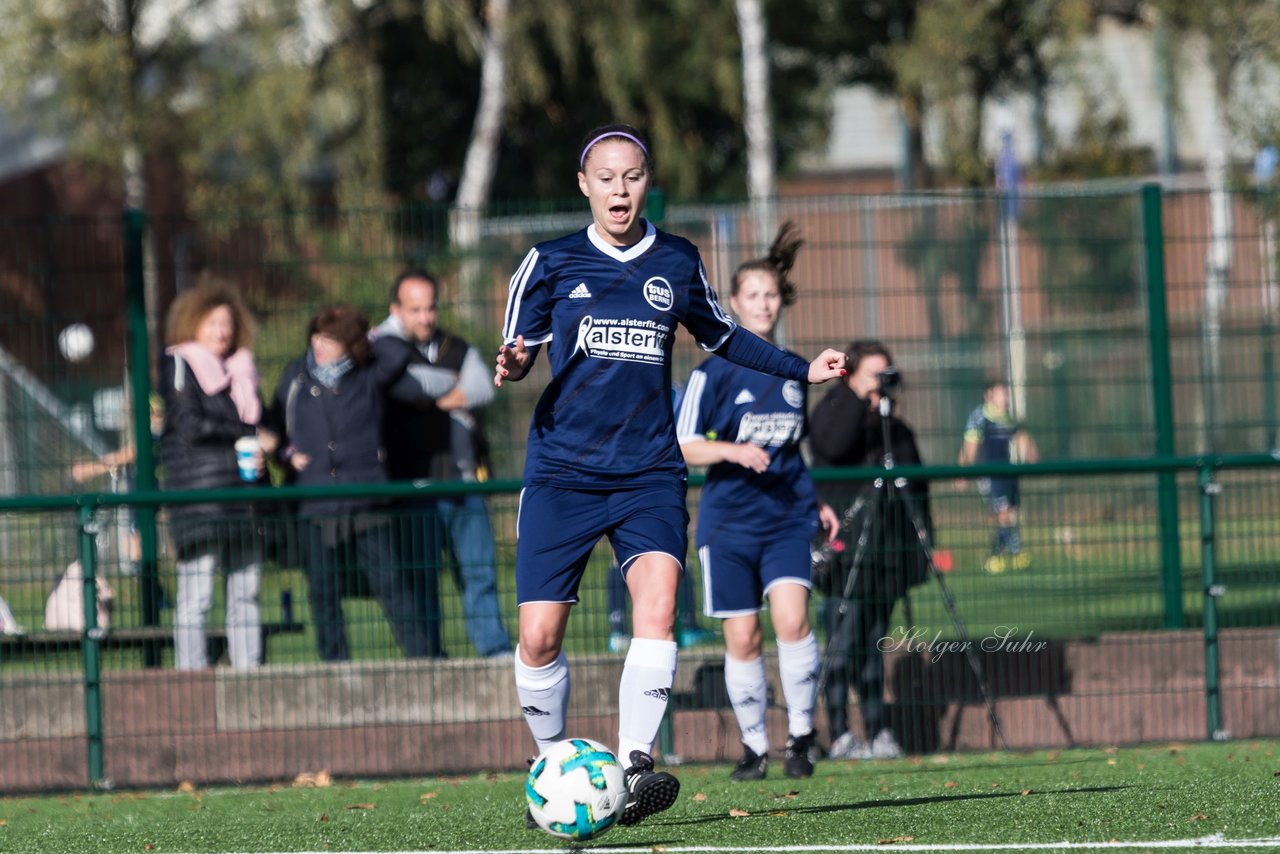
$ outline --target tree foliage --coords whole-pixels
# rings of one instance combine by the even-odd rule
[[[1091,21],[1091,4],[1086,0],[994,0],[976,3],[969,0],[930,0],[920,6],[910,40],[892,48],[890,60],[902,88],[918,87],[944,118],[945,165],[958,181],[975,186],[989,183],[990,169],[983,155],[983,109],[990,97],[1022,92],[1043,92],[1074,38],[1084,31]]]
[[[315,202],[377,199],[385,192],[409,201],[452,199],[470,139],[478,96],[485,0],[262,0],[240,3],[188,0],[0,0],[7,24],[0,38],[0,96],[16,115],[32,115],[73,144],[76,157],[118,180],[125,173],[122,152],[135,145],[149,165],[172,164],[190,204],[200,209],[246,206],[299,207]],[[675,198],[740,196],[745,186],[746,142],[743,126],[742,59],[733,3],[696,0],[558,0],[556,3],[510,3],[506,103],[492,195],[495,200],[575,198],[576,147],[590,125],[619,120],[635,122],[651,134],[659,181]],[[965,183],[986,184],[990,173],[982,154],[982,106],[994,97],[1044,91],[1100,6],[1087,0],[764,0],[770,36],[771,94],[778,172],[784,175],[825,143],[831,91],[840,84],[867,83],[898,100],[912,134],[913,172],[922,171],[925,110],[944,117],[947,176]],[[1230,6],[1257,43],[1264,0],[1235,0],[1206,4],[1183,0],[1151,0],[1188,27]]]
[[[46,130],[67,140],[76,159],[93,167],[105,180],[123,182],[132,170],[124,153],[137,150],[143,174],[176,174],[185,190],[185,203],[196,208],[305,205],[328,174],[341,174],[352,187],[364,186],[379,170],[379,116],[367,106],[376,103],[376,71],[358,35],[369,13],[356,2],[329,2],[308,12],[305,5],[278,0],[233,5],[191,0],[182,5],[154,0],[4,0],[6,30],[0,41],[0,94],[13,115],[32,118]],[[166,194],[152,191],[149,205],[164,208]]]

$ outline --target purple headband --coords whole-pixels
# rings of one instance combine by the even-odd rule
[[[644,143],[637,137],[629,133],[622,131],[615,130],[603,133],[588,142],[584,147],[580,156],[580,170],[585,167],[585,159],[592,147],[602,140],[612,137],[620,137],[630,141],[637,145],[641,149],[647,161],[649,154],[648,150]]]

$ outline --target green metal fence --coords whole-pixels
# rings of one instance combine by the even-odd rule
[[[899,405],[920,438],[946,572],[911,593],[892,619],[897,633],[886,643],[893,728],[914,752],[1005,744],[1023,746],[1280,734],[1280,604],[1274,348],[1276,290],[1271,199],[1236,195],[1227,276],[1207,275],[1208,195],[1146,187],[1026,193],[1013,220],[998,197],[966,194],[779,199],[779,218],[795,219],[808,239],[795,269],[801,297],[785,318],[786,345],[803,353],[869,336],[889,344],[908,381]],[[517,212],[484,218],[480,244],[464,251],[450,245],[445,209],[343,211],[191,221],[126,214],[122,221],[1,222],[0,292],[0,592],[27,633],[0,642],[0,791],[278,779],[309,771],[388,775],[518,767],[529,749],[506,662],[476,658],[446,555],[439,618],[447,660],[406,660],[377,601],[358,588],[343,602],[353,661],[321,663],[290,516],[264,510],[252,533],[269,552],[260,595],[267,663],[255,672],[172,670],[174,559],[165,529],[166,505],[198,498],[157,492],[149,412],[159,319],[173,296],[204,274],[237,282],[261,325],[255,348],[268,397],[284,364],[304,352],[306,322],[320,306],[345,301],[382,320],[392,277],[407,265],[425,265],[442,276],[442,322],[487,352],[495,348],[508,278],[531,243],[586,224],[577,204],[563,213]],[[954,467],[964,422],[991,377],[1004,377],[1045,462],[1016,468],[1023,488],[1022,529],[1032,568],[994,576],[983,571],[991,524],[972,479],[1001,469]],[[497,539],[499,593],[508,630],[514,631],[514,521],[527,420],[547,374],[543,363],[526,382],[505,387],[483,416],[495,453],[495,480],[479,485],[446,484],[351,488],[392,498],[485,493]],[[603,545],[594,556],[565,648],[575,660],[575,727],[607,740],[617,725],[613,694],[622,657],[611,643],[610,555]],[[671,756],[721,760],[737,754],[736,725],[716,686],[723,649],[691,631],[718,627],[694,613],[662,749]],[[699,244],[713,282],[724,283],[737,262],[761,253],[746,205],[672,206],[662,224]],[[89,591],[101,576],[115,592],[111,627],[65,633],[44,629],[45,602],[58,577],[78,558]],[[133,445],[137,461],[75,483],[72,465]],[[88,324],[97,343],[89,358],[68,360],[57,338],[72,323]],[[702,356],[688,339],[679,341],[675,376],[683,379]],[[868,472],[819,472],[833,496]],[[310,493],[279,488],[261,504],[281,507]],[[980,655],[956,653],[965,633]],[[786,726],[782,710],[772,710],[771,729]],[[210,625],[225,620],[221,592]]]

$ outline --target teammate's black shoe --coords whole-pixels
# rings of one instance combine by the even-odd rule
[[[756,754],[748,745],[743,745],[744,753],[743,758],[739,761],[731,775],[732,781],[753,781],[765,779],[768,765],[767,752],[763,754]]]
[[[634,825],[651,815],[666,810],[676,802],[680,787],[679,781],[668,772],[657,772],[653,770],[654,764],[650,754],[634,749],[630,754],[631,766],[625,770],[625,779],[629,795],[627,806],[618,821],[619,825]]]
[[[800,736],[789,736],[785,746],[784,759],[784,774],[790,778],[804,778],[812,776],[814,772],[814,763],[817,753],[815,741],[815,733],[811,730],[808,734]]]

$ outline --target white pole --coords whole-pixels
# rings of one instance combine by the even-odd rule
[[[1015,420],[1023,420],[1026,410],[1026,347],[1021,302],[1019,260],[1019,231],[1016,218],[1006,217],[1005,233],[1007,237],[1004,249],[1007,255],[1006,265],[1008,272],[1010,312],[1009,346],[1010,358],[1010,402],[1011,414]]]

